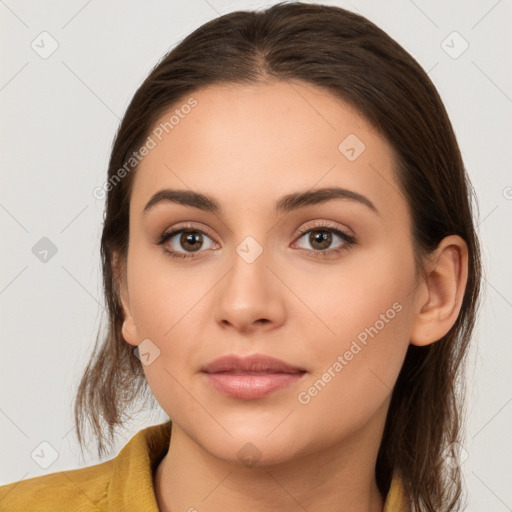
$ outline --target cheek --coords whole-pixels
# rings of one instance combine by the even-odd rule
[[[155,398],[162,408],[170,415],[176,411],[185,416],[200,414],[195,403],[184,390],[191,375],[197,371],[196,353],[197,347],[194,340],[198,339],[196,329],[198,316],[208,314],[199,300],[198,294],[205,294],[200,288],[195,287],[185,273],[170,269],[169,261],[162,256],[157,258],[153,255],[151,265],[146,265],[144,258],[134,258],[131,270],[133,278],[130,284],[130,302],[139,340],[151,339],[151,349],[157,354],[150,364],[144,364],[143,369],[149,386]]]
[[[174,328],[181,322],[186,320],[187,311],[198,301],[200,292],[190,279],[190,272],[180,272],[179,265],[164,254],[162,248],[146,247],[138,247],[134,245],[128,264],[128,272],[131,310],[140,339],[146,338],[158,340],[163,340],[171,336]]]
[[[339,340],[340,344],[337,348],[343,348],[343,344],[359,335],[364,338],[365,329],[377,324],[380,333],[386,332],[390,335],[396,335],[396,330],[406,328],[400,322],[399,316],[406,316],[397,310],[404,310],[413,297],[412,291],[416,287],[412,254],[394,249],[391,245],[381,245],[376,248],[361,250],[350,255],[336,267],[320,267],[314,272],[304,272],[298,277],[291,274],[287,278],[296,284],[294,289],[318,320],[317,327],[322,328],[326,339]]]
[[[174,382],[170,374],[174,375],[181,381],[178,376],[197,371],[197,365],[198,333],[201,323],[212,312],[205,299],[214,281],[203,273],[180,270],[180,266],[164,254],[160,248],[150,248],[134,244],[128,263],[128,276],[130,295],[130,305],[139,340],[149,339],[155,344],[158,357],[153,364],[144,367],[148,381],[165,381],[167,387]]]
[[[406,253],[398,254],[389,249],[375,254],[366,259],[362,256],[356,260],[350,262],[340,271],[338,279],[315,279],[318,292],[310,295],[309,300],[317,306],[316,312],[330,330],[323,329],[324,335],[314,337],[310,327],[309,339],[315,341],[314,354],[314,373],[302,389],[303,394],[297,401],[319,414],[328,409],[334,421],[347,421],[347,410],[354,425],[364,421],[379,408],[391,393],[401,368],[409,342],[411,303],[415,281],[412,257]],[[318,287],[324,281],[324,286]]]
[[[376,300],[362,312],[348,303],[345,312],[341,312],[335,326],[336,336],[325,336],[320,341],[317,336],[312,365],[312,373],[297,393],[296,398],[297,407],[303,412],[304,429],[318,427],[318,418],[322,418],[323,429],[334,432],[341,427],[346,434],[360,428],[389,400],[404,359],[408,345],[408,330],[409,326],[407,310],[400,299],[392,303],[382,299]]]

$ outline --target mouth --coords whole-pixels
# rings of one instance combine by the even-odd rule
[[[258,354],[243,358],[233,354],[219,358],[201,368],[201,372],[211,388],[229,397],[248,400],[262,398],[284,388],[297,383],[307,373],[305,369],[268,356]]]
[[[212,374],[215,373],[225,372],[274,373],[295,373],[307,371],[305,369],[285,362],[267,355],[259,354],[255,354],[250,356],[242,357],[235,354],[230,354],[216,359],[202,367],[201,371]]]

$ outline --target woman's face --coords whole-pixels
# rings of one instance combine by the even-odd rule
[[[263,85],[216,85],[196,92],[171,109],[152,133],[147,152],[134,177],[130,208],[129,245],[123,301],[126,316],[122,335],[131,345],[140,345],[145,374],[155,398],[174,423],[199,445],[221,459],[236,461],[248,450],[254,450],[261,463],[283,461],[340,444],[355,432],[372,431],[372,439],[381,433],[391,393],[406,353],[415,316],[425,295],[416,283],[409,211],[394,176],[394,163],[391,148],[366,121],[340,100],[316,87],[302,83],[273,82]],[[216,389],[201,367],[229,353],[243,357],[263,353],[306,371],[291,377],[288,385],[263,395],[230,395]],[[219,204],[217,212],[164,199],[145,207],[162,189],[204,194]],[[164,233],[185,227],[191,232],[176,234],[159,244]],[[341,188],[351,192],[319,195],[319,189]]]

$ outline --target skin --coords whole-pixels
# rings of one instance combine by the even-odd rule
[[[383,511],[385,498],[377,489],[374,471],[391,395],[409,344],[424,345],[437,341],[448,332],[458,315],[467,279],[467,246],[459,236],[448,236],[426,262],[427,279],[423,281],[415,271],[409,210],[394,176],[394,155],[391,147],[368,122],[338,98],[308,83],[273,81],[255,85],[216,85],[192,93],[198,104],[146,156],[136,172],[130,204],[130,242],[126,261],[115,259],[122,276],[120,284],[124,312],[123,337],[133,347],[148,338],[161,352],[144,370],[153,395],[173,422],[170,448],[155,473],[155,493],[161,511],[219,511],[318,510]],[[229,354],[267,354],[308,370],[302,381],[258,400],[242,400],[223,395],[208,386],[199,368],[217,357]],[[343,187],[364,195],[376,206],[378,214],[355,200],[337,199],[277,215],[272,204],[284,194],[334,186]],[[309,390],[366,327],[370,327],[397,302],[403,307],[306,405],[299,402],[297,393]],[[143,215],[142,210],[153,194],[163,188],[189,189],[216,197],[224,211],[217,214],[174,203],[160,203]],[[176,234],[165,246],[196,258],[170,258],[156,242],[160,234],[186,221],[205,233],[196,251]],[[304,226],[317,231],[325,222],[357,237],[357,244],[321,259],[317,253],[338,248],[345,242],[335,234],[323,247],[311,236],[297,231]],[[356,134],[366,148],[355,161],[349,161],[337,146],[350,134]],[[254,238],[264,252],[249,264],[235,250],[248,235]],[[237,454],[249,442],[260,452],[257,464],[249,468]]]

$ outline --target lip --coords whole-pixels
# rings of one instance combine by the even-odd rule
[[[262,354],[256,354],[246,357],[242,357],[235,354],[230,354],[216,359],[201,368],[201,371],[208,373],[231,372],[251,372],[280,373],[295,373],[307,371],[303,368],[288,364],[281,360]]]
[[[218,358],[201,368],[202,373],[212,388],[228,396],[241,399],[255,399],[264,397],[278,390],[296,383],[307,373],[305,369],[286,363],[280,360],[266,355],[258,354],[246,357],[241,357],[233,354]]]

